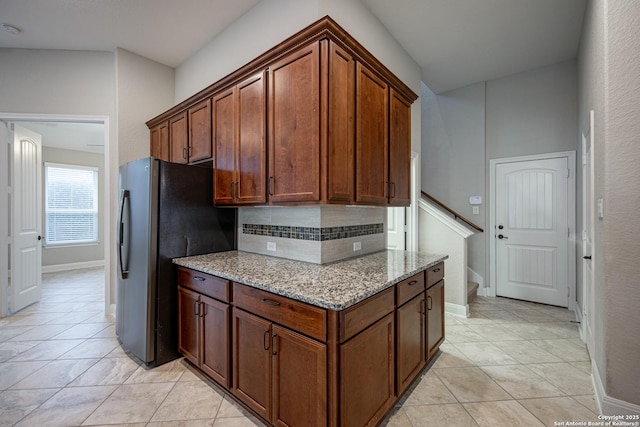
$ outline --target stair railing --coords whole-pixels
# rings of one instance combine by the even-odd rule
[[[455,220],[460,220],[479,232],[484,232],[484,230],[466,218],[455,211],[451,209],[435,198],[427,193],[421,190],[421,194],[428,199],[453,216]]]

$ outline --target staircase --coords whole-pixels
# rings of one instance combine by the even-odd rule
[[[467,284],[467,304],[471,304],[475,299],[477,295],[477,290],[479,286],[478,282],[468,281]]]
[[[482,278],[468,268],[467,259],[468,245],[467,241],[469,237],[484,230],[450,209],[426,193],[422,192],[422,197],[419,201],[419,241],[418,246],[420,251],[445,254],[450,257],[445,261],[446,278],[445,295],[445,312],[464,317],[469,317],[469,305],[475,298]]]

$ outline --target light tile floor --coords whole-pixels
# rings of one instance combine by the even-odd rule
[[[243,411],[216,388],[191,371],[181,359],[154,369],[147,369],[122,351],[115,337],[113,318],[104,314],[103,270],[79,270],[43,275],[43,300],[11,317],[0,319],[0,426],[73,426],[100,425],[186,427],[215,426],[261,426],[260,422]],[[446,341],[439,356],[384,422],[388,426],[553,426],[556,421],[597,421],[597,410],[591,385],[589,356],[579,336],[573,313],[564,309],[500,298],[479,298],[471,305],[471,318],[446,317]]]

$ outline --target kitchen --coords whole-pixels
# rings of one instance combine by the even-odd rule
[[[132,89],[128,87],[129,92],[121,91],[118,100],[118,120],[120,124],[116,133],[114,126],[110,134],[112,141],[119,140],[120,158],[112,156],[110,160],[115,167],[120,163],[140,157],[144,157],[146,147],[141,147],[137,145],[135,141],[141,140],[136,136],[140,130],[128,135],[126,123],[135,123],[140,128],[140,123],[143,123],[151,117],[158,113],[157,104],[147,106],[147,110],[143,111],[132,104],[127,104],[128,101],[135,99],[137,104],[147,102],[143,94],[148,94],[153,91],[155,96],[161,96],[158,92],[158,87],[148,88],[153,90],[149,90],[144,86],[147,84],[151,85],[149,76],[154,76],[158,78],[165,78],[166,82],[172,81],[169,76],[161,77],[159,72],[158,74],[144,72],[138,80],[139,85]],[[176,100],[179,100],[200,88],[207,85],[203,83],[207,78],[204,77],[198,78],[193,75],[189,76],[183,74],[184,79],[178,84]],[[120,77],[127,75],[127,72],[135,72],[134,68],[128,68],[129,65],[144,65],[153,69],[154,65],[144,63],[144,61],[140,61],[128,52],[121,50],[116,53],[119,60],[117,63]],[[419,137],[416,136],[415,126],[419,126],[420,119],[416,119],[415,105],[412,109],[412,141],[419,151]],[[107,106],[106,108],[91,106],[84,111],[94,112],[115,117],[115,113],[112,113],[111,107]],[[169,95],[165,100],[165,106],[168,108],[173,105],[174,101],[173,96]],[[296,23],[295,28],[282,35],[285,36],[292,34],[302,26]],[[106,57],[99,60],[107,64],[113,64],[112,60],[106,59],[107,55],[102,55]],[[342,16],[339,22],[349,22],[350,20],[348,16]],[[266,50],[269,46],[262,46],[256,49],[262,51]],[[114,88],[115,83],[112,77],[107,77],[111,82]],[[70,107],[69,112],[77,111],[76,107]],[[186,66],[181,72],[185,73],[189,70]],[[386,63],[394,63],[394,60],[385,60]],[[115,201],[116,197],[112,197],[113,205],[117,204]],[[268,13],[261,15],[266,17],[271,18]],[[26,108],[22,108],[23,111],[29,111],[28,105]],[[283,26],[288,24],[285,16],[284,22]],[[387,55],[397,55],[397,53],[387,53]],[[150,100],[148,104],[153,104],[154,100]],[[138,90],[140,91],[137,96],[134,92]],[[350,26],[349,31],[355,31]],[[115,178],[112,173],[112,183]],[[249,58],[244,58],[246,63]],[[208,77],[208,81],[214,80]],[[265,12],[264,8],[260,13]],[[420,133],[418,129],[417,136]],[[280,36],[280,40],[284,38]],[[114,95],[106,95],[108,97]],[[309,22],[313,21],[310,18]],[[393,70],[397,73],[399,71]],[[119,80],[122,82],[126,80]],[[232,70],[226,70],[227,72]]]

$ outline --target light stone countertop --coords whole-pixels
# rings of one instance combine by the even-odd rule
[[[217,276],[321,307],[334,310],[343,310],[387,288],[448,258],[448,255],[392,250],[386,250],[377,253],[321,265],[238,251],[231,251],[173,259],[175,264]]]

